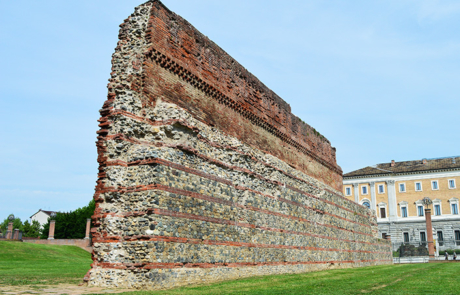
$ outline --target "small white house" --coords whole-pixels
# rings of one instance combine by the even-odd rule
[[[57,212],[55,211],[47,211],[40,209],[39,211],[34,214],[30,217],[32,223],[35,220],[37,220],[40,224],[42,226],[47,223],[48,219],[51,215],[53,212]]]

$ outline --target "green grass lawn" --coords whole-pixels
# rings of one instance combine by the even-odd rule
[[[178,288],[173,290],[163,291],[141,291],[122,293],[135,295],[152,294],[191,294],[195,295],[202,294],[320,294],[442,294],[460,294],[460,263],[428,263],[426,264],[414,264],[394,265],[325,271],[291,275],[281,275],[251,278],[214,284],[206,286]]]
[[[336,270],[290,275],[281,275],[256,277],[201,286],[179,288],[165,291],[135,291],[122,294],[142,295],[147,294],[281,294],[436,294],[460,294],[460,262],[458,263],[439,263],[390,265],[360,268]],[[90,254],[80,248],[69,246],[61,246],[41,245],[13,242],[0,242],[0,285],[51,285],[59,283],[79,283],[89,268],[91,261]]]
[[[77,283],[81,282],[84,276],[89,269],[92,262],[91,258],[91,254],[78,247],[72,246],[65,246],[43,245],[15,242],[0,241],[0,284],[9,285],[27,285],[42,284]]]

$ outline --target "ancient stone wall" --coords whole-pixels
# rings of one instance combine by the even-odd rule
[[[288,105],[220,48],[183,19],[170,11],[158,1],[150,1],[138,7],[121,26],[118,45],[113,56],[108,98],[102,107],[98,143],[99,176],[95,192],[96,208],[92,232],[94,245],[92,268],[87,276],[91,285],[115,287],[160,288],[258,275],[301,272],[336,267],[348,267],[392,263],[389,243],[376,238],[376,220],[367,209],[344,198],[341,192],[342,172],[335,159],[335,150],[326,138],[292,114]]]

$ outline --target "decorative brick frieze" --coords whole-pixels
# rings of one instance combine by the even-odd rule
[[[152,0],[136,8],[134,13],[120,27],[119,41],[112,60],[112,72],[108,87],[108,96],[101,110],[97,143],[99,168],[95,195],[96,205],[91,232],[94,245],[92,268],[86,277],[90,285],[158,289],[182,285],[259,275],[300,272],[391,263],[390,243],[377,238],[376,217],[366,208],[344,198],[341,192],[342,172],[335,159],[335,150],[322,135],[291,113],[289,105],[264,85],[222,50],[184,20],[167,9],[158,1]]]

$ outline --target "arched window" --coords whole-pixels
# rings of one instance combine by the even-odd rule
[[[367,208],[371,209],[371,201],[369,199],[365,198],[361,200],[360,203],[361,205],[366,207]]]

